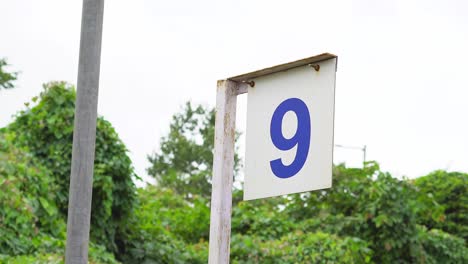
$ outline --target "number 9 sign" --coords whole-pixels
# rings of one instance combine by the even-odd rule
[[[306,104],[300,98],[291,98],[282,102],[275,110],[271,119],[270,132],[271,139],[275,147],[283,151],[287,151],[297,146],[297,150],[296,155],[293,161],[290,165],[284,165],[281,159],[277,159],[270,161],[271,170],[278,178],[288,178],[294,176],[301,170],[307,159],[310,144],[311,128],[310,114]],[[295,112],[297,119],[297,129],[295,135],[289,139],[285,138],[282,132],[282,123],[284,115],[289,111]]]
[[[253,78],[248,78],[247,81],[254,81],[254,85],[247,88],[247,117],[245,154],[244,199],[247,200],[308,191],[322,189],[331,187],[332,181],[334,118],[335,81],[336,71],[336,56],[329,59],[319,61],[320,67],[314,68],[308,64],[300,65],[295,64],[286,70],[281,66],[282,71],[271,73],[272,69],[268,67],[268,73],[260,76],[256,73],[252,74]]]

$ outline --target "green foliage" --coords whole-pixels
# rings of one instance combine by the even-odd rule
[[[24,148],[44,167],[50,171],[58,188],[55,193],[55,201],[61,215],[65,217],[67,213],[68,203],[69,179],[70,174],[73,133],[74,107],[76,94],[73,87],[62,82],[54,82],[44,85],[44,90],[39,97],[32,98],[37,105],[20,112],[13,123],[3,129],[4,133],[12,133],[16,134],[14,141],[17,146]],[[91,235],[94,241],[104,245],[112,251],[116,250],[115,242],[119,239],[116,235],[120,232],[134,205],[136,196],[134,184],[132,180],[135,176],[126,148],[109,122],[100,117],[97,121],[97,129],[91,223]]]
[[[33,252],[29,254],[17,255],[14,256],[10,255],[4,255],[0,254],[0,263],[17,264],[32,264],[30,263],[39,264],[64,264],[65,240],[63,239],[58,239],[48,236],[42,236],[37,239],[34,239],[37,246]],[[113,255],[105,251],[104,247],[90,243],[89,248],[89,256],[88,263],[93,264],[118,264]]]
[[[374,260],[378,263],[390,263],[398,261],[403,261],[412,262],[415,253],[411,251],[412,245],[416,240],[417,233],[416,226],[416,216],[414,213],[413,193],[412,186],[405,181],[400,181],[392,177],[386,173],[379,173],[378,177],[374,182],[373,186],[365,193],[363,193],[363,200],[367,200],[367,202],[359,205],[358,213],[364,218],[361,225],[355,226],[354,230],[354,234],[370,242],[375,253]]]
[[[397,180],[387,173],[380,172],[379,165],[373,162],[368,162],[363,169],[352,168],[348,169],[343,165],[339,165],[334,168],[333,185],[331,189],[300,195],[291,196],[290,201],[285,208],[285,212],[292,216],[297,220],[301,221],[302,229],[312,232],[321,230],[343,236],[358,237],[368,242],[370,247],[374,253],[373,260],[377,263],[387,263],[400,262],[413,263],[422,252],[413,245],[418,243],[418,234],[417,229],[418,215],[425,207],[420,198],[422,194],[409,182],[405,180]],[[441,209],[434,205],[433,209],[434,216],[440,216]],[[429,197],[425,197],[425,201],[433,201]]]
[[[341,238],[335,235],[320,232],[314,233],[304,233],[298,230],[296,225],[285,215],[281,213],[277,205],[282,201],[282,199],[262,200],[251,202],[242,202],[235,206],[232,219],[233,225],[233,235],[231,245],[231,259],[233,263],[370,263],[372,253],[367,243],[357,238],[345,237]],[[208,256],[209,209],[203,199],[197,196],[189,201],[171,190],[153,186],[148,186],[138,191],[140,203],[135,209],[131,223],[131,228],[124,240],[125,244],[121,249],[124,254],[123,263],[206,263]]]
[[[421,248],[423,249],[419,258],[419,263],[426,263],[430,264],[434,263],[468,263],[468,249],[465,245],[465,241],[461,238],[451,235],[440,230],[434,229],[428,231],[423,227],[419,227],[419,237]]]
[[[18,148],[12,142],[17,136],[11,132],[0,134],[0,253],[0,263],[63,263],[63,253],[65,249],[65,241],[66,225],[64,219],[59,213],[56,204],[55,195],[58,189],[49,170],[40,164],[33,155],[29,154],[25,149]],[[91,263],[117,263],[112,254],[107,253],[103,247],[90,244],[90,257]]]
[[[134,210],[132,218],[130,222],[130,229],[125,238],[120,250],[123,255],[122,260],[125,263],[206,263],[206,259],[202,259],[205,255],[204,240],[208,240],[209,224],[209,209],[206,205],[206,201],[201,198],[197,197],[190,203],[185,200],[171,190],[152,186],[148,186],[147,188],[138,190],[140,203]],[[202,244],[196,245],[197,241]],[[191,246],[188,244],[196,244]]]
[[[148,174],[156,178],[158,186],[170,188],[179,194],[188,197],[195,195],[201,196],[209,200],[211,193],[211,183],[214,141],[215,110],[206,108],[200,105],[193,108],[190,102],[187,102],[181,113],[175,114],[172,118],[169,134],[161,139],[160,144],[160,151],[148,157],[151,166],[148,170]],[[239,170],[239,159],[236,153],[235,158],[235,171]]]
[[[346,168],[344,163],[333,167],[332,188],[313,192],[308,192],[300,194],[290,195],[286,210],[289,215],[298,221],[314,218],[320,215],[327,214],[349,216],[353,216],[359,208],[361,204],[366,203],[366,199],[362,194],[366,194],[374,183],[373,177],[379,172],[379,166],[374,162],[367,162],[364,168]]]
[[[60,264],[64,263],[63,258],[61,255],[57,254],[33,254],[35,255],[30,255],[10,256],[6,256],[0,255],[0,261],[2,261],[2,263],[17,264],[41,264],[45,263],[52,264]]]
[[[284,200],[280,197],[273,198],[239,202],[238,204],[233,206],[232,215],[232,234],[241,234],[258,237],[262,239],[278,239],[291,232],[296,228],[295,224],[287,213],[282,212],[280,206]]]
[[[25,151],[14,146],[12,142],[13,134],[0,135],[0,252],[13,255],[29,253],[35,249],[34,242],[31,238],[36,237],[43,232],[54,235],[58,235],[60,231],[66,230],[63,224],[58,216],[58,212],[55,204],[55,198],[54,194],[57,190],[50,173],[44,167],[40,166],[34,158]]]
[[[434,199],[424,201],[426,210],[420,212],[419,216],[422,224],[430,228],[436,228],[462,238],[467,242],[468,236],[468,174],[464,173],[454,172],[436,171],[428,175],[414,180],[414,184],[419,190],[421,194],[430,196]],[[434,208],[441,204],[443,208],[443,215],[433,216]]]
[[[149,185],[146,189],[139,189],[140,206],[135,214],[140,219],[150,220],[155,217],[155,211],[158,217],[152,221],[158,220],[157,226],[169,231],[177,238],[187,242],[194,243],[208,239],[209,231],[210,212],[205,200],[201,197],[195,197],[189,202],[185,200],[180,196],[176,195],[172,190]]]
[[[314,233],[304,233],[300,231],[296,231],[276,240],[262,240],[255,236],[234,235],[232,239],[231,258],[233,263],[275,263],[279,264],[294,263],[371,263],[372,251],[368,248],[367,243],[357,238],[342,238],[332,235],[320,232]]]
[[[8,64],[5,59],[0,59],[0,89],[9,89],[14,87],[13,81],[14,82],[17,78],[17,73],[15,72],[8,72],[5,70],[5,66],[8,66]]]

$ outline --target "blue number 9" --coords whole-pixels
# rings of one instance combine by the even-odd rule
[[[271,170],[278,178],[288,178],[294,176],[301,170],[305,163],[309,152],[311,129],[311,124],[309,111],[306,104],[301,100],[297,98],[289,98],[281,103],[276,109],[272,117],[270,127],[270,134],[273,144],[279,149],[284,151],[292,149],[297,145],[297,152],[293,162],[289,165],[284,165],[281,159],[277,159],[270,161]],[[289,139],[285,138],[282,132],[282,124],[284,115],[289,111],[293,111],[297,117],[297,129],[295,135]]]

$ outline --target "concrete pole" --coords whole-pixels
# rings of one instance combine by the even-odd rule
[[[66,264],[88,264],[88,251],[90,224],[92,193],[93,172],[95,151],[96,129],[98,95],[103,17],[104,0],[83,0],[81,32],[78,75],[77,95],[75,111],[72,158],[70,181],[67,230],[66,259]]]

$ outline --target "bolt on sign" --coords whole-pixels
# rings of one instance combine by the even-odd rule
[[[335,81],[337,62],[337,56],[327,54],[279,66],[270,68],[270,72],[266,70],[262,73],[246,75],[232,78],[247,78],[246,82],[250,84],[248,88],[244,195],[244,200],[248,200],[300,192],[329,188],[332,184]]]

